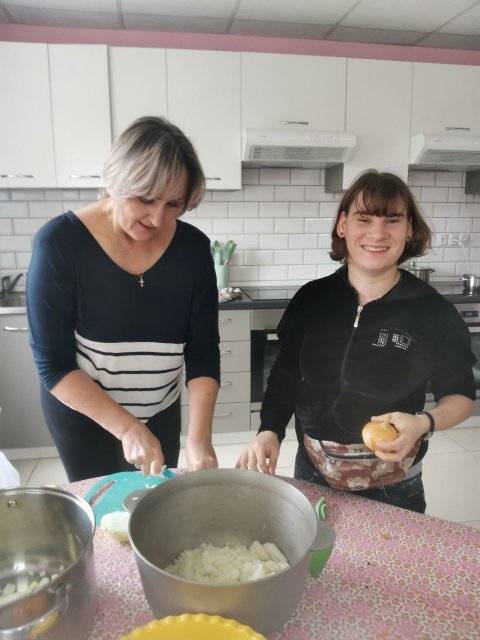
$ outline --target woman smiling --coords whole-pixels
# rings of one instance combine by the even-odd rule
[[[261,410],[261,425],[258,435],[238,461],[237,467],[274,472],[286,425],[294,412],[299,447],[296,458],[295,477],[330,486],[420,512],[426,507],[421,476],[421,461],[427,450],[427,441],[435,429],[448,429],[470,416],[475,396],[472,368],[475,359],[471,351],[468,331],[454,307],[430,286],[398,267],[403,261],[423,254],[430,243],[430,232],[407,186],[393,174],[371,171],[359,177],[343,196],[332,231],[331,257],[345,264],[332,275],[304,285],[291,301],[278,327],[281,350],[271,372]],[[362,428],[371,419],[376,422],[390,422],[397,437],[388,442],[376,440],[373,454],[362,442]],[[428,412],[424,411],[426,387],[429,382],[437,404]]]

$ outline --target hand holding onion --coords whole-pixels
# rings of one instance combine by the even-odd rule
[[[402,412],[392,412],[390,413],[377,416],[372,416],[371,421],[364,426],[365,432],[367,435],[367,441],[362,430],[362,436],[366,445],[373,450],[376,456],[383,460],[391,462],[400,462],[406,457],[415,443],[426,432],[425,415],[414,415]],[[373,434],[373,442],[369,438],[369,434]],[[368,425],[376,425],[375,427]]]

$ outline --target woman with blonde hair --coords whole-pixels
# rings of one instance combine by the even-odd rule
[[[256,438],[240,457],[237,466],[274,473],[286,426],[293,413],[299,445],[296,458],[295,477],[420,512],[426,508],[420,463],[428,448],[428,439],[434,431],[450,428],[470,416],[475,396],[472,368],[475,359],[471,351],[468,330],[453,306],[429,285],[398,266],[404,261],[423,254],[430,243],[430,232],[406,184],[394,174],[369,171],[357,179],[342,197],[332,232],[331,257],[344,265],[330,276],[307,283],[295,294],[278,327],[281,350],[271,372],[261,410],[261,426]],[[374,453],[362,443],[362,428],[369,420],[391,424],[385,428],[396,437],[387,443],[381,436],[372,444]],[[429,411],[424,411],[426,387],[429,382],[437,404]]]
[[[160,117],[142,117],[133,122],[115,141],[104,169],[104,198],[75,211],[69,211],[50,220],[36,235],[26,289],[31,345],[41,381],[42,412],[71,481],[136,468],[151,474],[159,473],[163,465],[177,466],[180,444],[180,388],[183,365],[189,394],[189,426],[186,447],[188,469],[216,467],[217,463],[211,440],[212,415],[219,384],[218,303],[214,270],[207,236],[178,218],[198,204],[204,194],[205,180],[192,144],[179,129]]]

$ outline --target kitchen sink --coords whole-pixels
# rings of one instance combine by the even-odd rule
[[[0,308],[21,307],[26,307],[26,297],[24,293],[15,292],[7,295],[3,297],[0,297]]]

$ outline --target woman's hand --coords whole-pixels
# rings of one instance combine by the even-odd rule
[[[274,475],[278,459],[280,449],[280,445],[278,437],[276,433],[272,431],[261,431],[253,441],[241,454],[236,464],[236,469],[260,470],[265,473]]]
[[[130,426],[122,435],[121,440],[125,459],[131,464],[135,465],[139,469],[146,475],[154,475],[159,474],[164,464],[164,458],[160,443],[157,439],[144,424],[139,421]]]
[[[376,445],[375,454],[381,459],[390,462],[399,462],[405,459],[415,443],[418,440],[429,430],[429,422],[427,416],[423,414],[416,415],[400,412],[392,412],[378,416],[372,416],[371,421],[387,421],[394,425],[399,433],[398,439],[388,442],[384,442],[376,439]]]
[[[185,451],[188,471],[217,468],[218,464],[217,458],[213,447],[210,441],[208,442],[196,442],[187,440]]]

